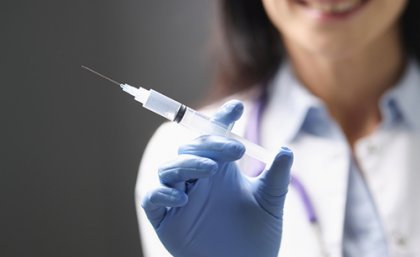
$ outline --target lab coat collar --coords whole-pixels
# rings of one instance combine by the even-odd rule
[[[384,117],[391,117],[390,113],[393,112],[393,119],[400,119],[410,127],[408,128],[416,129],[420,129],[420,116],[417,109],[418,101],[419,101],[418,97],[420,94],[420,69],[418,63],[412,58],[408,63],[404,72],[397,84],[387,92],[386,92],[381,100],[381,105]],[[389,112],[388,114],[383,111]]]
[[[266,108],[267,118],[264,122],[273,123],[278,123],[271,126],[278,129],[277,133],[278,137],[282,139],[283,142],[291,142],[296,138],[300,131],[308,113],[312,110],[325,110],[323,103],[316,97],[309,92],[299,81],[295,76],[291,66],[288,62],[284,62],[273,80],[269,88],[269,100]],[[271,118],[276,117],[276,119]]]
[[[323,102],[307,90],[296,77],[289,62],[285,61],[282,65],[273,80],[268,90],[270,97],[266,110],[267,114],[264,122],[277,124],[270,124],[276,128],[278,137],[284,143],[289,143],[294,141],[301,132],[308,128],[319,131],[324,130],[331,137],[338,137],[342,136],[337,128],[337,124],[333,122]],[[397,84],[385,93],[380,102],[380,109],[384,118],[383,125],[395,124],[397,122],[404,122],[413,128],[420,129],[420,117],[417,112],[416,108],[418,100],[417,97],[420,93],[420,76],[419,67],[416,61],[410,60],[401,78]],[[318,116],[317,120],[314,123],[314,116]],[[309,126],[308,121],[313,121]],[[320,125],[323,128],[317,129]]]

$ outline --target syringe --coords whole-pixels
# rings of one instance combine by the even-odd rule
[[[85,66],[81,67],[111,82],[120,86],[122,90],[135,97],[135,100],[142,103],[143,107],[164,117],[169,120],[180,124],[187,128],[200,134],[201,135],[218,135],[232,138],[242,143],[245,147],[245,154],[262,162],[266,165],[266,169],[270,167],[275,155],[257,144],[253,143],[238,135],[231,132],[231,127],[228,127],[176,101],[152,89],[148,90],[141,87],[137,88],[127,84],[120,83],[101,74]]]

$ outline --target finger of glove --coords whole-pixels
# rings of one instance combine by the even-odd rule
[[[158,228],[165,216],[167,211],[167,207],[181,207],[185,205],[188,201],[188,196],[183,192],[179,190],[173,188],[163,187],[159,187],[150,192],[146,194],[142,200],[142,206],[149,220],[154,228]]]
[[[199,156],[209,158],[217,162],[223,162],[234,161],[240,159],[243,155],[245,151],[243,144],[236,140],[229,138],[221,136],[212,136],[206,135],[198,138],[194,140],[190,143],[182,146],[179,149],[179,154],[186,154]]]
[[[226,126],[227,127],[232,123],[239,119],[242,115],[244,108],[243,104],[238,100],[230,100],[221,106],[216,113],[212,116],[212,120],[213,120]]]
[[[161,183],[170,186],[172,186],[178,183],[212,176],[217,170],[218,166],[216,162],[208,158],[200,157],[192,155],[181,155],[176,159],[169,162],[160,167],[158,172]]]
[[[277,216],[281,214],[281,210],[283,207],[285,196],[288,190],[288,186],[290,181],[290,171],[293,161],[293,155],[292,151],[285,147],[282,147],[280,151],[275,158],[269,170],[264,171],[258,178],[257,183],[256,192],[256,196],[261,206],[274,216]]]

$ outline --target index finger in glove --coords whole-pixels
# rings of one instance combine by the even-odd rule
[[[201,136],[190,143],[182,146],[179,149],[179,154],[187,154],[199,156],[209,158],[217,162],[224,162],[235,161],[241,158],[245,152],[245,148],[242,143],[233,139],[221,136]]]

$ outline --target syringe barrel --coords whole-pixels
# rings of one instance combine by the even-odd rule
[[[144,91],[137,91],[130,94],[135,95],[137,101],[143,102],[143,107],[164,117],[171,121],[175,121],[200,135],[213,135],[226,136],[234,139],[242,143],[246,147],[245,154],[266,164],[266,168],[269,168],[275,156],[264,148],[241,137],[231,132],[231,127],[215,121],[208,117],[162,94],[151,89],[148,91],[142,88],[138,89]],[[129,91],[126,88],[125,91]]]
[[[227,136],[236,140],[242,143],[245,147],[245,154],[255,159],[260,161],[265,164],[265,169],[269,169],[271,167],[272,163],[273,162],[276,155],[273,153],[262,147],[261,146],[254,143],[245,139],[245,138],[241,137],[236,134],[230,132]]]
[[[275,155],[270,152],[262,147],[252,142],[251,142],[240,136],[231,132],[229,127],[217,122],[206,116],[189,108],[188,107],[182,119],[179,123],[184,126],[202,135],[215,135],[226,136],[234,139],[242,143],[245,147],[245,154],[262,162],[266,164],[266,168],[270,167],[274,159]]]
[[[192,109],[187,106],[185,113],[179,123],[184,126],[196,132],[201,135],[207,134],[210,135],[215,135],[226,136],[229,132],[229,128],[222,124],[213,120],[207,116]]]
[[[180,103],[158,92],[151,89],[149,91],[149,95],[147,99],[143,104],[143,107],[172,121],[174,121],[180,109],[183,105]]]

